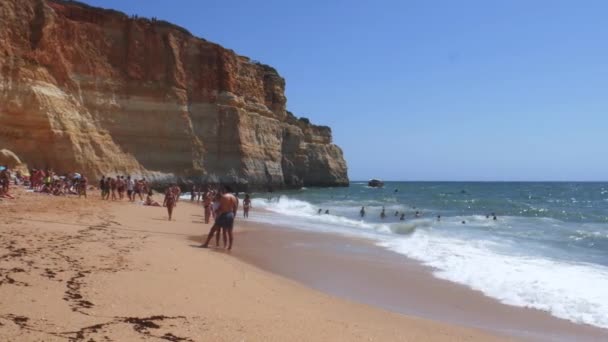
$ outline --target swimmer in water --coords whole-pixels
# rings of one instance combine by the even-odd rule
[[[360,211],[360,216],[363,217],[365,216],[365,209],[363,205]]]
[[[421,216],[421,213],[418,211],[416,211],[415,215],[417,218]]]
[[[400,217],[400,220],[403,221],[405,220],[405,215],[403,212]]]
[[[383,220],[386,216],[384,207],[383,206],[380,216]]]
[[[463,219],[462,224],[466,224],[466,220],[465,222]]]
[[[495,221],[497,220],[497,216],[495,214],[493,217],[494,222]]]
[[[325,214],[329,214],[329,210],[327,210],[326,209]]]
[[[437,221],[441,221],[441,217],[439,214],[437,217]]]
[[[398,216],[399,214],[399,213],[397,210],[394,215],[394,216]]]
[[[322,212],[322,209],[319,209],[318,212],[319,216]]]

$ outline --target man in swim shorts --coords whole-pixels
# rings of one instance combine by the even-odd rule
[[[226,186],[222,192],[219,202],[218,216],[217,217],[214,226],[209,234],[205,243],[200,247],[207,247],[210,240],[215,232],[214,229],[223,228],[227,232],[228,238],[228,245],[227,249],[231,250],[233,242],[233,229],[234,221],[238,208],[239,203],[237,198],[232,193],[230,187]]]

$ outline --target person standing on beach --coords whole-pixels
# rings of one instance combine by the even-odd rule
[[[364,206],[362,206],[360,212],[360,216],[363,218],[365,215],[365,210]]]
[[[99,182],[99,188],[101,192],[102,201],[103,200],[105,200],[105,185],[106,181],[105,176],[102,176],[101,180]]]
[[[205,223],[206,225],[207,223],[208,225],[211,214],[212,197],[212,193],[210,192],[206,192],[203,196],[204,217]]]
[[[87,198],[87,192],[88,180],[83,174],[79,180],[78,182],[77,189],[79,197],[79,198],[84,195],[85,199]]]
[[[244,218],[248,218],[249,211],[251,207],[251,202],[250,195],[248,194],[246,194],[243,203],[243,212]]]
[[[191,190],[191,202],[195,202],[194,201],[197,195],[197,190],[198,192],[197,186],[194,184],[193,183]]]
[[[135,201],[136,194],[138,197],[139,195],[140,201],[143,201],[142,193],[143,189],[143,180],[140,180],[136,181],[134,190],[133,201]]]
[[[129,201],[133,202],[135,200],[134,193],[134,189],[135,183],[131,177],[130,174],[127,178],[126,183],[127,195],[129,199]]]
[[[181,191],[180,187],[176,184],[174,184],[174,186],[172,188],[173,194],[174,192],[175,200],[175,206],[177,206],[177,202],[179,202],[180,194],[181,196]]]
[[[208,244],[216,230],[220,228],[224,229],[228,236],[228,245],[227,249],[231,250],[233,243],[233,229],[234,221],[238,208],[239,203],[237,198],[231,192],[231,190],[227,185],[220,195],[218,213],[215,223],[205,242],[201,247],[207,248]]]
[[[2,167],[2,169],[0,172],[0,181],[2,193],[7,194],[9,193],[10,183],[10,173],[7,167]]]
[[[118,197],[121,201],[124,197],[125,187],[125,183],[124,176],[118,176],[117,179],[117,185]]]
[[[118,199],[118,198],[116,194],[117,186],[117,180],[114,178],[110,178],[111,199],[113,201],[114,201]]]
[[[165,196],[163,204],[163,206],[167,208],[168,214],[168,220],[170,221],[172,220],[172,216],[173,210],[175,206],[176,201],[175,197],[175,193],[173,189],[173,187],[168,187],[165,192]]]

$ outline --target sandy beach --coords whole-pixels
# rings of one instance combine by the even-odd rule
[[[41,341],[126,341],[149,340],[187,341],[309,341],[313,340],[356,341],[484,341],[555,339],[577,336],[585,340],[606,339],[606,331],[554,319],[541,312],[507,307],[461,287],[435,279],[419,265],[401,263],[397,256],[377,254],[372,245],[364,241],[284,230],[237,221],[234,250],[230,253],[217,249],[198,249],[198,242],[210,227],[202,222],[202,207],[180,201],[174,213],[175,221],[167,222],[164,208],[146,207],[138,204],[100,201],[96,193],[86,200],[29,193],[19,190],[16,199],[0,201],[0,340]],[[330,250],[336,244],[351,251],[352,259],[342,259]],[[402,296],[392,299],[395,307],[385,305],[398,289]],[[549,330],[545,337],[537,334]],[[404,271],[396,275],[396,267]],[[370,260],[370,253],[378,257]]]

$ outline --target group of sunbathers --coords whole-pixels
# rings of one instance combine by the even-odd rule
[[[79,173],[70,173],[60,176],[52,170],[33,169],[29,170],[29,177],[18,171],[13,175],[7,166],[0,166],[0,198],[15,198],[9,193],[11,181],[16,185],[22,184],[37,192],[58,195],[72,195],[87,196],[88,181],[86,177]],[[209,223],[211,218],[215,219],[206,243],[202,245],[205,248],[217,231],[216,242],[219,246],[220,235],[224,235],[224,245],[227,249],[231,249],[233,240],[232,229],[239,202],[238,198],[234,195],[229,187],[212,187],[200,185],[193,185],[191,195],[191,201],[196,200],[203,203],[205,223]],[[99,188],[102,200],[121,200],[126,198],[133,203],[138,195],[144,205],[158,207],[162,206],[167,208],[169,220],[173,219],[173,211],[180,199],[181,189],[177,184],[172,184],[166,189],[164,199],[162,204],[153,199],[153,192],[148,182],[143,178],[137,180],[129,176],[119,176],[110,177],[102,176],[99,182]],[[243,202],[243,215],[247,218],[251,205],[251,197],[247,194]],[[147,194],[144,202],[143,194]]]
[[[87,178],[79,173],[72,172],[60,176],[51,169],[44,170],[40,169],[29,169],[29,176],[25,175],[19,170],[15,171],[14,176],[8,167],[4,166],[0,166],[0,197],[5,198],[14,198],[10,193],[10,188],[11,180],[16,186],[21,184],[36,192],[45,193],[59,196],[72,194],[87,197],[87,192],[88,182]]]

